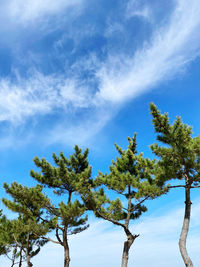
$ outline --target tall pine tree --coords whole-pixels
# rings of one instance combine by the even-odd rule
[[[64,267],[69,267],[70,261],[70,253],[68,240],[68,236],[70,235],[79,233],[86,229],[87,229],[88,225],[86,225],[87,219],[87,214],[85,217],[84,215],[86,208],[84,204],[81,200],[79,193],[81,192],[83,186],[90,184],[91,174],[91,168],[88,162],[88,148],[84,152],[77,146],[75,146],[75,152],[68,158],[61,152],[59,157],[53,154],[54,166],[44,159],[34,158],[34,161],[37,167],[41,168],[41,172],[31,171],[31,176],[44,186],[51,188],[56,195],[63,196],[63,201],[60,202],[56,208],[52,206],[49,210],[51,214],[57,218],[56,231],[56,236],[57,240],[56,243],[60,244],[64,249]]]
[[[191,203],[192,205],[190,194],[192,188],[200,188],[200,135],[196,137],[192,137],[192,128],[182,122],[180,117],[177,117],[173,124],[169,124],[169,118],[167,113],[161,114],[155,105],[151,103],[150,108],[153,119],[153,124],[157,135],[157,139],[163,146],[156,143],[151,146],[152,151],[160,158],[157,167],[156,179],[158,180],[161,185],[172,179],[176,179],[177,183],[176,185],[171,186],[171,188],[183,188],[185,192],[185,211],[182,229],[179,241],[179,247],[185,266],[189,267],[193,266],[192,262],[188,255],[186,247],[186,241],[188,233],[191,213]]]
[[[147,208],[143,204],[146,200],[155,198],[166,192],[167,188],[161,188],[156,185],[153,177],[154,171],[154,159],[153,161],[147,158],[144,158],[142,153],[138,154],[136,150],[136,133],[133,138],[128,138],[128,142],[129,142],[127,150],[123,150],[117,145],[115,145],[119,155],[115,161],[113,160],[110,168],[110,172],[105,174],[99,173],[99,174],[95,181],[96,186],[101,188],[95,191],[89,190],[85,192],[84,200],[89,210],[93,210],[96,216],[104,219],[118,226],[122,227],[126,236],[126,240],[124,243],[122,258],[122,267],[127,267],[128,263],[129,251],[134,241],[139,235],[131,233],[130,227],[131,221],[140,217],[143,212],[147,211]],[[108,190],[114,192],[118,197],[114,200],[110,200],[103,189],[106,186]]]

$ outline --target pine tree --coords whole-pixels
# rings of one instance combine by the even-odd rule
[[[34,266],[31,262],[31,258],[38,254],[41,247],[48,241],[43,238],[53,227],[53,220],[45,221],[41,220],[41,216],[43,215],[43,211],[45,206],[49,205],[49,199],[42,194],[42,186],[37,185],[36,187],[29,188],[14,182],[10,186],[4,182],[4,187],[6,191],[13,199],[14,201],[3,198],[2,200],[5,206],[11,210],[19,214],[18,219],[12,220],[10,221],[8,220],[1,225],[4,227],[4,232],[0,234],[0,239],[5,241],[10,246],[15,249],[19,249],[20,251],[19,257],[22,257],[22,253],[26,260],[28,267]],[[18,256],[17,252],[13,254],[16,258],[17,254]]]
[[[88,148],[82,154],[82,150],[77,146],[75,146],[75,151],[68,159],[61,151],[60,156],[53,155],[53,159],[56,166],[53,166],[43,158],[41,160],[35,156],[34,161],[36,166],[40,168],[42,172],[31,171],[31,176],[43,185],[53,189],[55,194],[59,196],[63,196],[64,201],[60,202],[57,207],[53,207],[49,210],[51,214],[57,218],[56,233],[57,241],[50,240],[55,243],[60,244],[64,249],[64,267],[68,267],[70,263],[70,253],[68,240],[68,236],[70,235],[79,233],[88,228],[89,225],[86,225],[87,219],[87,214],[85,217],[84,215],[86,208],[80,197],[80,193],[84,185],[90,184],[91,170],[88,161]]]
[[[196,188],[200,188],[200,135],[196,137],[192,137],[192,128],[182,122],[180,117],[177,117],[173,124],[169,124],[169,118],[167,113],[161,114],[155,105],[151,103],[150,108],[153,119],[153,123],[157,136],[157,140],[163,144],[163,146],[156,143],[151,146],[152,151],[161,159],[158,162],[156,178],[161,185],[172,179],[176,179],[178,183],[170,188],[184,188],[185,192],[185,210],[184,219],[179,241],[179,247],[185,266],[192,267],[193,265],[191,260],[188,255],[186,247],[186,241],[188,233],[191,213],[191,203],[192,205],[190,194],[191,189]]]
[[[7,256],[8,259],[11,260],[11,266],[14,266],[15,262],[18,257],[20,257],[20,261],[22,261],[21,258],[21,251],[18,251],[18,247],[14,239],[14,238],[13,234],[16,232],[14,226],[14,220],[8,220],[6,216],[2,214],[2,210],[0,213],[0,255],[4,255]]]
[[[147,207],[142,204],[146,201],[144,200],[152,199],[166,192],[168,188],[162,188],[157,186],[153,178],[154,170],[154,161],[147,158],[144,158],[142,153],[138,154],[136,150],[136,133],[133,138],[128,138],[128,142],[129,142],[127,150],[123,150],[117,145],[115,145],[119,155],[115,161],[112,161],[109,174],[103,174],[99,172],[99,174],[95,181],[96,186],[100,186],[100,189],[93,191],[89,190],[85,192],[84,200],[89,210],[93,210],[96,216],[104,219],[118,226],[122,227],[126,235],[127,239],[124,243],[122,258],[122,267],[126,267],[128,264],[129,251],[134,241],[139,235],[137,234],[133,234],[130,230],[130,222],[140,217],[143,213],[147,211]],[[105,185],[109,191],[110,189],[119,196],[114,200],[110,200],[103,189]]]

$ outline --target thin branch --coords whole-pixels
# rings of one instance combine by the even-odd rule
[[[175,186],[171,186],[167,187],[171,189],[172,188],[179,188],[180,187],[185,188],[187,186],[183,185],[177,185]]]
[[[26,255],[26,252],[22,245],[19,244],[14,234],[13,235],[14,239],[18,246],[19,247],[23,250]]]
[[[12,261],[13,260],[10,256],[9,257],[7,253],[4,254],[6,255],[8,259]]]
[[[19,262],[21,261],[14,263],[14,265],[21,263]],[[22,262],[26,262],[26,260],[22,260]]]
[[[124,224],[120,223],[119,222],[109,218],[106,216],[102,214],[98,211],[95,211],[98,215],[100,217],[111,222],[116,225],[121,226],[124,230],[127,236],[130,235],[134,238],[134,239],[138,237],[140,235],[133,235],[128,228],[128,226],[127,228]]]
[[[191,186],[191,188],[200,188],[200,184],[199,186]]]
[[[45,219],[40,216],[39,215],[39,219],[40,219],[44,222],[49,223],[49,221]],[[62,231],[63,230],[60,226],[56,225],[56,227]]]
[[[128,211],[128,209],[124,207],[122,207],[123,210]]]
[[[56,229],[56,235],[57,239],[62,246],[63,246],[63,242],[61,240],[59,236],[58,229],[57,227]]]
[[[120,190],[114,189],[112,187],[112,190],[119,194],[120,194],[126,197],[126,194],[121,192]]]
[[[98,211],[95,211],[96,214],[100,217],[104,219],[113,223],[113,224],[121,226],[121,227],[125,228],[125,225],[114,220],[102,214]]]
[[[40,237],[43,239],[47,240],[56,244],[58,244],[63,245],[61,243],[52,239],[48,237]]]
[[[131,212],[134,211],[136,207],[140,205],[146,200],[150,197],[148,196],[146,196],[146,197],[135,205],[131,210]]]
[[[60,244],[63,245],[61,243],[52,239],[48,237],[42,236],[39,235],[34,232],[33,233],[34,235],[43,239],[47,240],[56,244]]]

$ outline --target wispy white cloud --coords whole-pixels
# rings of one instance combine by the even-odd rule
[[[149,90],[158,83],[164,80],[171,78],[176,74],[186,67],[188,63],[200,55],[200,37],[199,33],[200,27],[200,8],[198,0],[193,0],[189,2],[185,0],[179,0],[173,13],[171,16],[170,21],[166,25],[155,32],[150,43],[143,46],[143,48],[138,50],[132,58],[128,57],[125,55],[118,56],[117,59],[112,57],[108,59],[108,61],[102,65],[102,67],[97,74],[100,80],[99,97],[112,102],[123,102]]]
[[[33,1],[29,0],[25,1],[21,0],[11,0],[13,1],[8,1],[6,6],[4,6],[7,12],[7,16],[12,20],[13,20],[18,23],[22,23],[24,24],[29,23],[33,21],[36,22],[36,20],[45,18],[44,17],[44,16],[55,15],[61,12],[66,9],[66,8],[75,6],[81,4],[82,0],[59,0],[55,1],[47,0],[35,0]]]
[[[58,108],[63,110],[66,117],[77,111],[81,114],[86,113],[76,124],[67,120],[62,121],[62,126],[58,125],[53,126],[49,135],[48,142],[61,142],[68,143],[73,140],[75,131],[80,133],[80,143],[86,142],[99,131],[100,131],[116,112],[115,105],[119,110],[121,105],[143,93],[149,91],[156,85],[161,82],[172,78],[181,71],[193,60],[200,55],[200,37],[199,33],[200,27],[200,6],[198,0],[193,0],[189,2],[186,0],[178,0],[167,24],[156,30],[153,34],[150,42],[145,44],[131,57],[123,53],[115,55],[108,55],[107,59],[102,62],[93,53],[89,59],[84,58],[78,61],[71,66],[72,72],[66,75],[51,75],[47,76],[35,71],[29,79],[18,78],[17,82],[13,82],[8,79],[0,79],[0,121],[8,121],[15,124],[23,123],[28,118],[40,115],[52,115]],[[48,7],[51,9],[46,11],[41,3],[41,12],[52,12],[62,7],[65,2],[61,0],[57,2],[57,7]],[[92,77],[84,80],[80,78],[83,72],[92,73]],[[115,29],[109,28],[107,33]],[[123,30],[118,24],[117,29]],[[39,8],[39,1],[35,8]],[[66,1],[67,4],[71,3],[73,1]],[[66,132],[65,123],[67,126],[67,134]]]
[[[140,17],[147,20],[151,21],[152,16],[152,12],[150,6],[146,5],[148,4],[143,5],[139,5],[141,4],[139,0],[130,0],[129,2],[128,0],[126,11],[126,16],[127,18],[136,17],[134,16]]]
[[[18,124],[23,123],[26,119],[30,117],[38,114],[43,115],[51,113],[57,108],[61,108],[65,110],[69,109],[71,105],[75,108],[79,108],[88,107],[91,102],[91,95],[88,88],[82,87],[79,91],[79,86],[78,81],[69,79],[62,79],[61,77],[49,76],[45,76],[40,73],[36,72],[30,79],[23,79],[19,78],[16,82],[12,83],[9,79],[0,79],[0,108],[1,112],[0,117],[0,121],[9,121],[14,124]],[[88,100],[86,103],[86,99]]]

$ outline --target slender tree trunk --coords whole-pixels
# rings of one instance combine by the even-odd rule
[[[66,227],[63,233],[63,238],[64,254],[64,267],[69,267],[70,263],[70,259],[69,248],[67,237],[67,227]]]
[[[32,267],[33,265],[30,261],[30,256],[29,245],[30,237],[30,233],[28,233],[27,236],[27,246],[26,251],[27,249],[26,254],[27,267]]]
[[[64,267],[69,267],[70,265],[69,249],[69,247],[65,248],[64,246]]]
[[[31,256],[27,255],[27,267],[32,267],[33,265],[30,261],[30,257]]]
[[[131,201],[132,198],[131,193],[131,187],[129,184],[128,189],[128,208],[127,217],[125,221],[125,226],[124,230],[126,234],[127,238],[127,241],[124,242],[124,245],[122,257],[122,263],[121,267],[127,267],[128,265],[129,252],[130,248],[134,241],[137,236],[138,238],[138,235],[132,235],[128,228],[129,226],[129,222],[130,222],[132,206]]]
[[[18,267],[22,267],[22,259],[23,261],[22,254],[22,247],[20,250],[20,258]]]
[[[15,264],[15,259],[12,259],[12,262],[11,267],[13,267]]]
[[[122,257],[122,262],[121,267],[127,267],[128,265],[129,252],[130,248],[133,243],[135,238],[133,237],[135,236],[129,235],[127,237],[127,241],[124,242],[124,245]]]
[[[190,198],[190,187],[187,187],[186,185],[185,192],[185,212],[183,224],[182,229],[180,236],[179,243],[179,247],[181,254],[182,257],[185,264],[185,266],[189,267],[193,267],[193,264],[191,260],[188,255],[186,247],[186,241],[189,229],[190,218],[191,212],[191,203],[192,205]]]

